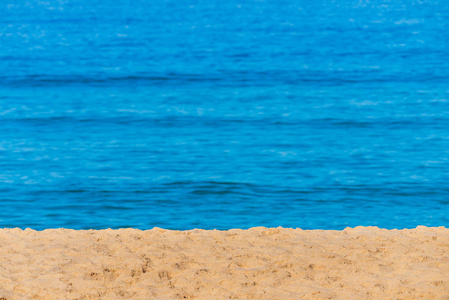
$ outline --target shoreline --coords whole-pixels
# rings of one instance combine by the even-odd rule
[[[0,229],[0,299],[206,299],[378,299],[382,298],[409,299],[420,298],[431,299],[449,297],[449,229],[442,227],[429,227],[419,226],[414,229],[391,230],[368,227],[347,228],[341,231],[331,230],[310,230],[256,227],[244,230],[234,229],[226,231],[197,229],[185,231],[166,230],[159,228],[144,231],[136,229],[96,230],[47,229],[42,231],[14,229]]]

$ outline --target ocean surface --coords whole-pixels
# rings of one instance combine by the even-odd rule
[[[0,227],[93,229],[131,227],[147,229],[157,226],[169,229],[226,229],[259,226],[313,229],[342,229],[348,226],[369,225],[387,228],[408,228],[420,225],[449,227],[449,1],[385,1],[286,1],[282,0],[248,1],[199,0],[195,1],[12,0],[0,2]]]

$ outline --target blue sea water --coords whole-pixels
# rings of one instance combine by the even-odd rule
[[[370,225],[388,228],[407,228],[419,225],[449,226],[449,1],[383,1],[379,0],[303,1],[269,0],[264,1],[212,0],[185,1],[17,0],[0,2],[0,227],[89,229],[131,227],[146,229],[156,226],[171,229],[211,228],[222,229],[267,226],[299,227],[306,229],[341,229],[347,226]]]

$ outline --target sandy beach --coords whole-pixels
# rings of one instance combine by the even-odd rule
[[[308,230],[258,227],[247,230],[233,230],[225,231],[209,230],[173,231],[156,228],[146,231],[133,229],[80,231],[63,229],[53,229],[41,231],[13,229],[0,229],[0,299],[249,299],[449,299],[449,229],[420,227],[408,230],[388,230],[371,227],[348,228],[342,231]]]

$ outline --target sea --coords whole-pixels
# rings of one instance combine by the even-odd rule
[[[413,228],[417,226],[449,226],[449,2],[441,0],[335,0],[311,1],[263,0],[186,0],[113,0],[4,0],[0,7],[0,227],[97,229],[130,227],[142,229],[157,227],[176,230],[249,228],[257,226],[339,230],[356,226],[375,226],[391,229]]]

